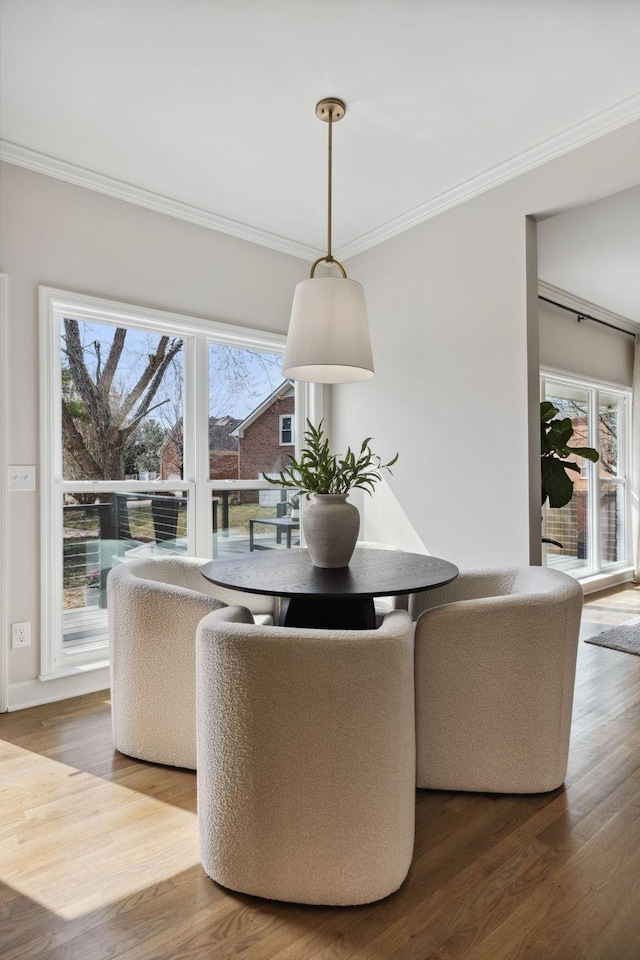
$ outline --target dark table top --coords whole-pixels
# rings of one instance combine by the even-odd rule
[[[356,550],[347,568],[327,569],[313,566],[305,549],[295,548],[291,550],[257,554],[230,560],[224,559],[210,561],[201,568],[203,576],[215,584],[246,592],[284,597],[321,597],[339,599],[407,594],[446,584],[456,578],[459,571],[455,565],[445,560],[427,555],[363,547]]]

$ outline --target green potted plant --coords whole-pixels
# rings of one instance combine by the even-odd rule
[[[598,462],[599,454],[593,447],[570,447],[568,444],[574,433],[572,422],[570,418],[555,419],[560,411],[551,401],[542,401],[540,405],[541,435],[541,499],[542,507],[548,501],[550,508],[562,508],[573,498],[574,488],[573,479],[567,471],[580,472],[579,465],[569,460],[569,456],[579,456],[594,462]],[[543,537],[541,541],[563,548],[562,542]]]
[[[568,444],[574,433],[571,418],[555,419],[560,410],[549,401],[542,401],[540,405],[541,429],[541,483],[542,505],[548,500],[551,508],[559,508],[571,501],[573,494],[573,481],[567,470],[580,473],[579,465],[566,459],[573,455],[597,462],[600,456],[595,449],[588,447],[570,447]]]
[[[357,456],[349,447],[343,456],[331,452],[328,440],[324,434],[323,421],[315,428],[308,419],[305,444],[299,458],[291,457],[289,464],[277,477],[269,477],[263,474],[263,478],[274,485],[295,489],[309,501],[304,510],[304,532],[310,556],[314,565],[322,567],[347,567],[354,550],[359,530],[360,518],[356,507],[346,502],[349,491],[360,487],[371,495],[377,482],[382,479],[381,470],[389,470],[397,461],[398,453],[386,464],[370,448],[371,437],[363,439]]]

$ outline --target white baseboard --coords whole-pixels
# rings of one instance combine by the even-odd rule
[[[35,679],[9,685],[8,696],[8,711],[14,711],[74,697],[103,690],[108,691],[110,687],[110,672],[108,666],[100,669],[49,679],[45,682]]]

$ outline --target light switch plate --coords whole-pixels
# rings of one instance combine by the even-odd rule
[[[35,465],[8,465],[8,483],[7,487],[8,491],[35,491]]]

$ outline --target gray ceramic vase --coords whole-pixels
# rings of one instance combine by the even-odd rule
[[[304,535],[310,558],[314,566],[325,568],[340,568],[348,566],[356,545],[360,524],[359,510],[352,504],[347,502],[347,494],[315,494],[313,501],[305,501],[303,512]]]

